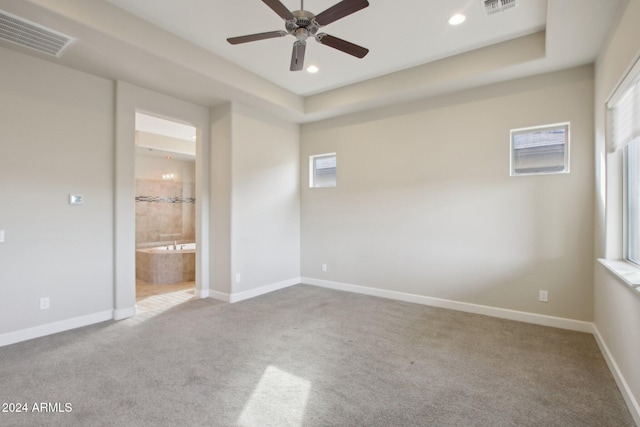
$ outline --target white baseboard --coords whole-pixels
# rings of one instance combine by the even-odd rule
[[[233,303],[256,297],[265,294],[301,283],[301,277],[297,277],[279,282],[262,286],[257,288],[248,290],[243,292],[233,293],[229,295],[229,302]]]
[[[230,295],[227,293],[225,293],[217,291],[211,291],[210,289],[209,293],[209,297],[223,302],[230,302]]]
[[[528,323],[582,332],[592,333],[593,323],[557,317],[524,312],[481,305],[400,292],[324,280],[302,277],[301,282],[306,284],[333,289],[380,297],[448,309],[489,316]]]
[[[208,298],[210,295],[210,290],[208,289],[197,289],[196,287],[195,292],[196,299],[197,298],[201,299],[204,298]]]
[[[636,425],[640,426],[640,405],[630,388],[618,366],[614,358],[595,324],[594,323],[592,332],[599,347],[625,401],[636,424]]]
[[[301,279],[299,276],[294,278],[279,282],[262,286],[254,289],[230,294],[217,291],[209,291],[209,296],[217,300],[230,303],[234,303],[255,297],[288,287],[298,284],[300,284]]]
[[[136,308],[135,306],[123,309],[115,309],[113,310],[113,314],[112,316],[113,320],[121,320],[135,316],[136,312]]]
[[[24,341],[49,335],[110,320],[113,318],[113,312],[110,310],[64,320],[24,329],[8,333],[0,334],[0,347],[9,345]]]

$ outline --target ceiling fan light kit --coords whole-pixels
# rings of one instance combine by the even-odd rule
[[[296,38],[293,47],[290,69],[292,71],[301,71],[304,67],[304,61],[307,39],[311,37],[321,44],[328,46],[358,58],[363,58],[368,54],[369,50],[365,48],[325,33],[318,33],[320,28],[369,6],[368,0],[344,0],[317,15],[305,10],[303,0],[301,0],[301,9],[296,11],[290,11],[278,0],[261,0],[285,21],[286,31],[272,31],[230,38],[226,39],[232,45],[292,35]]]

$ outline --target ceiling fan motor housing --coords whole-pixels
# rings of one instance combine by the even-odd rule
[[[316,34],[320,26],[315,21],[315,15],[312,13],[304,10],[292,11],[294,19],[286,21],[285,26],[287,30],[291,32],[295,32],[296,37],[298,36],[297,29],[303,28],[307,30],[309,34],[314,35]]]

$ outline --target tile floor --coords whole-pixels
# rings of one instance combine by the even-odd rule
[[[136,313],[142,313],[164,311],[176,305],[181,304],[194,298],[195,281],[175,284],[156,284],[148,283],[137,279],[136,284]]]

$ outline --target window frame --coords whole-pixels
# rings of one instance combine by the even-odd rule
[[[634,140],[628,144],[623,148],[622,171],[623,176],[622,183],[623,191],[622,204],[623,202],[622,210],[623,218],[622,227],[623,237],[622,235],[623,249],[622,253],[624,260],[632,264],[637,267],[640,267],[640,252],[637,259],[630,259],[631,254],[630,246],[633,242],[630,235],[631,228],[629,224],[631,206],[630,199],[630,192],[631,188],[630,181],[631,176],[630,169],[630,152],[632,144],[640,144],[640,140]],[[640,217],[640,196],[636,200],[636,217]],[[637,167],[636,174],[640,177],[640,161]],[[640,232],[638,232],[636,237],[638,240],[634,242],[640,244]],[[640,151],[640,146],[633,148]]]
[[[622,201],[621,212],[622,247],[621,253],[623,260],[637,268],[640,268],[640,226],[630,227],[630,219],[635,218],[636,224],[640,215],[640,197],[636,196],[632,199],[631,191],[640,189],[640,161],[634,162],[635,168],[631,168],[631,151],[635,154],[634,158],[640,160],[640,138],[638,134],[638,125],[629,124],[627,128],[625,122],[630,120],[637,124],[640,107],[640,59],[636,59],[624,77],[619,83],[607,101],[605,113],[606,135],[606,148],[611,154],[621,150],[621,171]],[[630,215],[632,209],[635,204],[635,215]],[[635,183],[632,187],[631,179],[635,176]],[[632,245],[636,247],[636,252],[630,249]],[[635,237],[630,235],[633,227]],[[633,251],[635,258],[631,258]]]
[[[333,188],[337,187],[337,152],[328,153],[313,155],[309,155],[309,188]],[[316,185],[315,179],[316,173],[316,161],[323,158],[331,158],[331,157],[335,158],[335,164],[336,162],[335,171],[335,181],[334,185]]]
[[[629,179],[628,162],[628,145],[634,141],[619,137],[617,115],[620,108],[624,108],[623,101],[625,97],[636,85],[640,84],[640,57],[636,57],[627,70],[623,73],[621,78],[604,104],[605,136],[605,144],[601,147],[604,161],[604,176],[606,180],[601,183],[604,198],[605,218],[605,258],[597,259],[604,267],[630,288],[640,297],[640,266],[628,258],[629,238],[628,225],[629,221],[628,206]]]
[[[568,174],[570,173],[570,154],[571,138],[570,121],[562,122],[528,127],[513,129],[510,130],[510,177],[520,176],[545,175]],[[516,151],[514,147],[515,143],[514,137],[518,135],[529,133],[534,133],[541,130],[550,130],[559,129],[565,127],[564,158],[563,163],[564,167],[562,171],[520,172],[516,172],[514,157]]]

